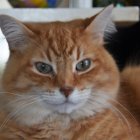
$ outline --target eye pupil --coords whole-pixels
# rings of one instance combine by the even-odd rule
[[[35,63],[36,68],[39,72],[44,74],[48,74],[53,72],[53,70],[52,66],[49,65],[45,63],[41,62],[36,62],[38,63]]]
[[[79,71],[83,71],[87,70],[90,66],[91,64],[91,60],[90,59],[86,59],[84,60],[83,60],[76,65],[76,70]]]

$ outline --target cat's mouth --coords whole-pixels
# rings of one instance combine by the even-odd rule
[[[71,113],[83,105],[83,103],[81,102],[73,102],[67,98],[65,98],[65,99],[57,101],[47,100],[43,100],[44,105],[45,103],[46,108],[52,110],[54,112],[56,112],[62,114],[70,114]]]
[[[43,100],[43,102],[48,105],[52,105],[54,106],[57,105],[55,106],[61,105],[59,106],[64,105],[74,105],[78,104],[78,103],[70,101],[67,97],[66,99],[60,100],[59,101],[55,100],[56,101],[52,100]],[[43,99],[43,97],[41,98]]]
[[[69,114],[75,110],[77,108],[75,108],[78,104],[79,103],[75,104],[77,103],[73,103],[69,101],[66,101],[62,103],[57,104],[59,103],[56,104],[55,102],[54,104],[52,103],[45,102],[45,103],[47,106],[48,108],[48,106],[55,112],[62,114]]]

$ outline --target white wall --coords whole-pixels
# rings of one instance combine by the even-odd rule
[[[0,71],[3,69],[6,63],[9,56],[9,53],[8,44],[6,40],[4,35],[2,33],[0,29]]]
[[[0,8],[3,8],[1,9],[6,8],[7,9],[8,8],[12,8],[8,1],[6,0],[0,0]]]

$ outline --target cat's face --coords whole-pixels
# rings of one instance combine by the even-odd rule
[[[28,28],[16,22],[12,23],[17,31],[12,30],[13,34],[18,34],[21,30],[21,25],[22,27],[22,32],[16,40],[12,40],[10,35],[6,31],[8,41],[8,38],[11,52],[10,56],[3,78],[3,89],[7,92],[4,96],[8,102],[6,106],[8,111],[17,112],[17,120],[26,124],[33,124],[38,123],[48,116],[53,117],[53,114],[66,115],[74,119],[90,116],[108,107],[109,107],[108,97],[115,98],[119,84],[119,80],[118,71],[110,55],[103,49],[103,39],[99,31],[97,26],[98,18],[95,18],[95,21],[85,28],[78,28],[75,24],[75,27],[70,25],[72,23],[54,23],[44,24],[42,28],[39,24],[34,26],[28,24]],[[98,16],[104,16],[104,11]],[[18,94],[14,95],[10,93]],[[23,27],[24,29],[24,35],[23,32]]]

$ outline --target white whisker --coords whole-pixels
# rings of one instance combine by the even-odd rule
[[[133,132],[129,122],[128,120],[120,110],[116,107],[112,105],[113,108],[119,113],[126,123],[128,130],[129,128],[130,135],[133,139],[134,137]],[[129,136],[129,133],[128,134]]]
[[[108,102],[109,106],[111,106],[113,109],[114,110],[119,113],[119,114],[123,119],[126,124],[129,131],[133,139],[134,137],[133,132],[129,122],[122,112],[116,107],[109,103]],[[98,102],[95,98],[95,102],[101,104],[105,105],[100,101],[98,99]],[[103,99],[106,100],[110,98],[108,98]],[[106,103],[107,103],[107,102],[106,101]],[[129,133],[128,132],[128,134],[129,134]]]
[[[118,105],[128,113],[135,122],[135,123],[139,124],[138,123],[136,119],[132,113],[123,105],[118,101],[109,96],[105,95],[103,96],[106,97],[107,100],[110,100]],[[99,94],[99,96],[100,96],[100,95]],[[102,95],[101,94],[101,96],[102,96]]]
[[[0,95],[5,94],[7,94],[5,93],[13,95],[18,96],[23,96],[23,95],[15,93],[9,92],[0,92]],[[3,94],[1,94],[1,93],[2,93]]]
[[[37,101],[38,97],[34,98],[32,100],[29,100],[33,102],[31,102],[27,104],[27,103],[21,104],[23,106],[16,111],[14,112],[9,114],[0,126],[0,130],[2,130],[3,127],[8,123],[9,120],[16,116],[17,114],[22,111],[22,109],[26,108],[28,106],[38,101],[38,100]],[[32,100],[33,100],[33,101]]]

